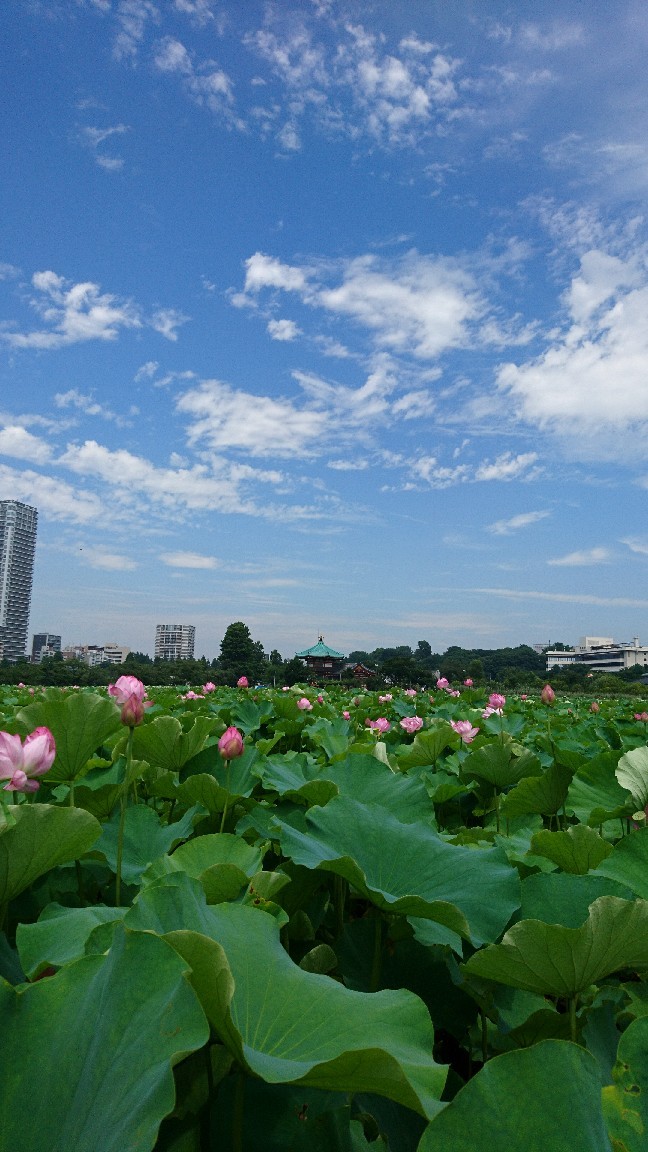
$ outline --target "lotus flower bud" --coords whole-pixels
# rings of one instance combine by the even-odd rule
[[[237,688],[247,688],[249,685],[247,677],[243,675],[238,679],[237,684]]]
[[[218,749],[221,756],[224,760],[231,760],[238,757],[243,754],[244,748],[243,738],[237,727],[231,726],[221,736],[218,743]]]
[[[552,705],[555,699],[555,693],[550,684],[545,684],[540,694],[541,702],[546,705]]]

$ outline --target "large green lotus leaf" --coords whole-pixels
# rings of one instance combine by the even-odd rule
[[[97,905],[84,908],[69,908],[53,903],[46,906],[36,923],[17,925],[16,942],[24,971],[30,980],[43,969],[51,965],[60,967],[84,955],[86,942],[97,925],[122,919],[126,909]]]
[[[526,777],[504,797],[501,806],[502,813],[508,818],[534,813],[545,815],[556,814],[565,801],[573,774],[571,770],[555,762],[539,777]]]
[[[610,896],[602,896],[591,905],[588,918],[580,927],[574,929],[535,920],[521,920],[507,932],[500,945],[491,945],[472,956],[465,966],[469,974],[547,995],[572,998],[603,977],[626,967],[644,967],[648,965],[648,900],[629,901]]]
[[[56,747],[56,758],[46,778],[49,783],[72,782],[84,773],[88,761],[109,736],[120,727],[120,713],[114,701],[98,694],[84,691],[62,697],[58,692],[28,706],[17,713],[17,721],[29,730],[41,726],[47,726],[54,736]]]
[[[447,1070],[432,1059],[433,1029],[428,1013],[420,998],[405,990],[364,993],[350,990],[327,977],[308,972],[295,965],[281,945],[275,920],[262,912],[242,905],[224,904],[206,909],[201,929],[171,932],[167,938],[192,967],[192,982],[214,1029],[240,1063],[269,1083],[292,1082],[349,1093],[365,1091],[387,1096],[428,1117],[437,1114]],[[146,897],[164,898],[164,888],[148,889]],[[204,929],[204,919],[211,920],[209,938]]]
[[[183,731],[180,721],[172,716],[161,716],[134,729],[133,753],[153,766],[172,771],[177,771],[203,749],[205,741],[217,722],[213,717],[197,716],[192,727],[187,731]],[[217,747],[214,746],[213,754],[215,762],[218,758]]]
[[[179,821],[163,826],[157,813],[146,805],[138,804],[127,809],[125,814],[122,863],[122,878],[126,884],[139,883],[146,868],[153,861],[171,850],[174,845],[187,838],[193,833],[193,822],[197,809],[189,809]],[[103,855],[112,870],[116,872],[120,815],[117,811],[109,823],[104,824],[101,837],[95,846],[95,850]]]
[[[625,789],[631,793],[636,809],[643,809],[648,803],[648,747],[640,747],[627,752],[620,758],[616,771],[616,777],[621,787]]]
[[[492,742],[470,752],[461,765],[461,779],[478,779],[483,780],[500,790],[516,784],[524,778],[541,776],[543,770],[537,757],[526,750],[521,755],[515,756],[513,743],[509,741],[506,743]]]
[[[434,810],[421,777],[396,774],[387,766],[373,756],[353,754],[322,769],[322,776],[335,783],[340,795],[349,797],[360,802],[383,806],[404,823],[434,820]]]
[[[612,1152],[602,1113],[598,1064],[588,1052],[574,1044],[560,1040],[547,1040],[530,1048],[503,1054],[489,1061],[428,1126],[420,1142],[418,1152],[483,1152],[487,1149],[504,1149],[508,1152]]]
[[[306,730],[307,738],[315,745],[322,748],[329,760],[339,759],[345,755],[351,741],[351,729],[348,721],[340,717],[330,720],[320,716],[315,722],[310,724]]]
[[[265,700],[261,708],[255,701],[248,699],[240,699],[235,702],[231,709],[231,724],[237,727],[246,735],[259,730],[265,721],[269,719],[273,713],[272,705]]]
[[[627,793],[618,782],[614,774],[619,758],[618,753],[609,752],[601,755],[579,767],[569,788],[566,803],[567,811],[576,815],[580,822],[595,826],[602,824],[607,820],[616,818],[634,809]]]
[[[16,990],[0,982],[0,1029],[3,1038],[0,1058],[4,1105],[0,1147],[7,1152],[90,1152],[146,1152],[154,1147],[161,1119],[174,1108],[173,1065],[206,1042],[210,1033],[203,1011],[187,979],[187,966],[166,942],[148,933],[126,933],[119,927],[109,955],[85,957],[62,969],[56,976]],[[25,1077],[37,1054],[38,1090],[25,1097]]]
[[[448,844],[426,824],[403,824],[382,807],[362,804],[347,797],[336,797],[323,808],[311,809],[305,816],[304,831],[283,821],[276,821],[283,852],[297,863],[311,869],[320,868],[343,876],[382,910],[435,920],[476,943],[498,938],[520,901],[519,875],[508,863],[504,852],[498,848],[487,849],[465,848]]]
[[[613,1071],[614,1085],[604,1087],[602,1092],[603,1112],[615,1152],[645,1152],[648,1142],[648,1015],[634,1021],[621,1036],[617,1053],[617,1061]]]
[[[643,899],[648,901],[648,828],[643,828],[623,837],[615,846],[612,853],[598,865],[596,872],[629,887],[635,894]]]
[[[250,846],[238,836],[224,833],[199,836],[181,845],[169,856],[163,856],[148,868],[144,877],[145,882],[150,882],[162,876],[179,871],[184,872],[198,880],[205,892],[209,904],[236,898],[241,889],[260,869],[267,845]]]
[[[447,747],[457,747],[459,743],[459,738],[447,722],[441,726],[421,731],[416,734],[413,743],[404,754],[400,755],[398,759],[399,767],[405,769],[433,766]]]
[[[209,747],[193,758],[187,770],[192,769],[189,775],[183,774],[183,781],[172,795],[183,803],[200,803],[212,813],[222,812],[226,802],[229,808],[233,800],[249,797],[260,782],[257,775],[252,773],[259,760],[259,755],[255,747],[246,748],[242,756],[230,762],[229,773],[223,760],[218,756],[215,761],[213,747]]]
[[[589,907],[600,897],[610,895],[625,899],[632,899],[633,893],[627,888],[605,877],[593,873],[583,876],[566,873],[540,873],[531,875],[522,880],[521,889],[522,893],[520,909],[517,920],[540,920],[549,924],[559,924],[569,928],[579,928],[588,918]]]
[[[262,779],[265,790],[277,792],[279,796],[289,799],[302,800],[312,804],[326,804],[329,799],[336,794],[337,790],[332,782],[324,777],[321,767],[307,755],[290,752],[283,755],[275,754],[260,760],[253,771]]]
[[[58,865],[78,859],[88,851],[101,834],[101,826],[94,816],[83,810],[69,807],[61,808],[52,805],[23,803],[12,807],[15,823],[10,826],[0,812],[0,906],[13,898],[26,889],[39,877]]]
[[[552,832],[544,829],[532,835],[530,850],[532,854],[546,857],[561,868],[564,872],[582,875],[595,868],[613,851],[613,847],[594,830],[586,825],[570,826],[567,831]]]

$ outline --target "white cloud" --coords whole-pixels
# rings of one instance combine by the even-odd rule
[[[139,382],[145,379],[152,379],[155,375],[159,367],[159,362],[150,360],[140,366],[134,378],[134,382]]]
[[[215,450],[245,451],[254,456],[290,457],[310,454],[318,445],[328,426],[326,413],[312,409],[299,408],[287,398],[275,399],[232,389],[226,384],[214,380],[202,382],[200,386],[185,393],[178,401],[178,410],[192,417],[188,432],[189,445],[204,444]]]
[[[548,511],[535,511],[533,512],[518,514],[508,519],[503,519],[486,526],[488,531],[496,535],[507,535],[530,526],[551,515]]]
[[[301,269],[287,265],[272,257],[257,252],[245,261],[246,272],[245,281],[245,293],[255,293],[264,288],[270,287],[290,291],[302,292],[307,287],[307,273]]]
[[[469,341],[469,326],[483,315],[485,307],[473,276],[457,262],[448,258],[427,256],[411,251],[400,259],[391,263],[372,254],[345,261],[328,270],[329,274],[338,272],[337,283],[328,285],[323,278],[328,269],[291,266],[258,252],[246,261],[245,293],[254,296],[264,289],[269,288],[297,293],[305,304],[327,311],[339,317],[348,317],[371,334],[378,348],[423,359],[432,359],[449,349]]]
[[[8,425],[0,430],[0,455],[18,458],[30,461],[34,464],[44,464],[51,458],[51,448],[47,442],[27,431],[24,427],[16,425]]]
[[[364,471],[369,467],[369,463],[366,459],[360,458],[359,459],[343,460],[345,459],[329,460],[327,463],[327,467],[333,470],[345,472],[350,471]]]
[[[139,567],[137,562],[122,554],[112,553],[101,547],[91,548],[84,546],[79,550],[82,554],[81,558],[84,563],[94,569],[110,571],[132,571]]]
[[[64,520],[81,524],[107,524],[109,520],[108,510],[99,497],[85,490],[81,490],[57,479],[28,470],[18,471],[0,464],[0,499],[17,499],[36,506],[42,514],[57,520]]]
[[[610,549],[603,547],[594,547],[590,549],[577,551],[569,553],[564,556],[547,560],[547,564],[552,566],[574,567],[596,565],[610,562],[614,557]]]
[[[166,309],[160,309],[153,314],[150,321],[151,327],[156,331],[171,341],[176,342],[178,338],[177,332],[177,328],[188,322],[190,318],[182,313],[174,309],[168,308]]]
[[[523,453],[514,456],[509,452],[505,452],[496,458],[493,462],[485,461],[476,468],[475,475],[475,481],[509,481],[521,478],[525,472],[527,479],[536,473],[529,473],[538,458],[535,452]]]
[[[187,92],[196,103],[207,106],[212,112],[219,114],[230,127],[244,128],[243,122],[233,113],[234,95],[232,82],[228,74],[209,60],[196,65],[190,53],[182,42],[171,36],[166,36],[157,44],[154,54],[154,64],[161,73],[179,76]]]
[[[648,538],[634,537],[624,537],[619,541],[624,544],[634,553],[640,555],[648,555]]]
[[[270,320],[267,326],[267,330],[273,340],[284,342],[289,342],[295,340],[298,336],[302,334],[301,330],[294,321],[287,319],[281,319],[279,320]]]
[[[221,561],[214,557],[191,552],[177,551],[179,552],[165,553],[160,554],[159,558],[166,566],[178,568],[212,570],[221,566]]]
[[[110,421],[114,421],[118,426],[128,426],[130,422],[94,400],[93,396],[80,393],[75,389],[71,389],[64,393],[56,393],[54,397],[54,404],[60,408],[75,408],[83,412],[86,416],[97,417]]]
[[[648,416],[648,329],[645,318],[648,313],[648,273],[635,256],[624,261],[601,250],[584,253],[578,271],[564,297],[572,321],[565,330],[554,334],[543,354],[520,365],[510,363],[500,366],[497,376],[499,390],[514,403],[519,417],[569,443],[569,452],[576,458],[600,457],[626,460],[645,445]]]
[[[123,158],[107,155],[99,150],[105,141],[124,134],[131,128],[127,125],[121,123],[113,126],[102,128],[86,126],[81,129],[81,140],[93,153],[97,164],[105,170],[110,171],[116,171],[122,168],[124,163]]]
[[[594,606],[613,607],[648,608],[648,599],[621,597],[606,597],[583,593],[552,593],[546,592],[483,587],[473,588],[457,589],[458,593],[462,591],[500,597],[517,601],[534,600],[545,601],[549,603],[581,604]]]
[[[74,284],[52,271],[35,272],[31,280],[33,292],[28,303],[40,315],[46,326],[36,331],[18,331],[9,323],[0,326],[0,339],[13,348],[49,350],[93,340],[113,341],[124,329],[141,329],[144,325],[141,310],[132,300],[122,299],[113,294],[101,293],[100,285],[89,281]],[[172,341],[177,339],[176,328],[189,319],[174,309],[158,309],[148,322],[149,326]]]
[[[144,37],[147,23],[151,21],[156,22],[159,18],[159,11],[150,0],[120,0],[117,9],[117,17],[119,25],[119,31],[116,37],[113,50],[114,55],[117,60],[134,61],[138,53],[140,45]]]
[[[585,29],[581,24],[564,21],[555,21],[547,30],[534,23],[524,23],[520,30],[520,37],[523,43],[528,47],[545,51],[558,51],[582,45],[586,39]]]
[[[0,330],[0,338],[14,348],[52,349],[90,340],[113,340],[118,336],[120,329],[141,327],[138,311],[130,301],[122,301],[110,294],[101,294],[99,285],[89,282],[70,284],[51,270],[33,274],[32,284],[37,294],[30,299],[32,305],[49,326],[45,329],[29,332],[12,331],[7,328]]]

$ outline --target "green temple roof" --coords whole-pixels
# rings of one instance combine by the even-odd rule
[[[315,657],[316,658],[322,658],[345,659],[344,654],[329,647],[325,644],[320,634],[317,644],[312,647],[296,653],[296,657],[301,658]]]

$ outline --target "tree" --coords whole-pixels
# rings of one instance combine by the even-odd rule
[[[262,643],[253,641],[248,626],[240,621],[229,624],[221,643],[218,665],[230,682],[234,682],[241,676],[246,676],[250,681],[261,679],[265,673],[267,668]]]
[[[281,654],[277,649],[273,649],[270,653],[269,661],[272,666],[280,666],[284,663]]]

